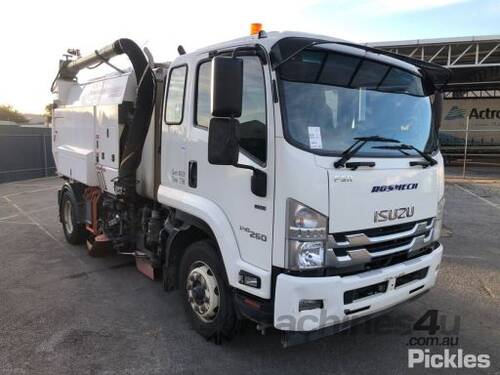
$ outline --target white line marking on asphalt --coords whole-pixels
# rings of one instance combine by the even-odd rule
[[[35,210],[27,211],[30,214],[39,212],[43,211],[57,207],[57,205],[52,205],[47,207],[46,207]],[[10,220],[8,219],[16,218],[20,216],[19,214],[15,214],[15,215],[6,216],[4,217],[0,217],[0,223],[1,223],[5,220]],[[12,222],[7,222],[10,223],[14,223]]]
[[[8,222],[0,222],[0,225],[6,225],[10,224],[21,225],[29,225],[33,226],[34,224],[36,227],[36,224],[31,222],[30,223],[16,222],[6,221]]]
[[[485,198],[480,196],[472,191],[459,185],[456,185],[458,188],[462,190],[479,199],[485,203],[495,208],[500,209],[500,206],[490,201]]]
[[[46,229],[36,220],[27,212],[25,211],[16,204],[11,200],[7,197],[5,196],[1,198],[3,198],[8,202],[15,208],[23,215],[29,218],[32,223],[34,224],[42,231],[48,236],[55,241],[62,247],[64,248],[64,244],[59,240],[55,237]]]
[[[28,191],[19,192],[7,194],[1,197],[4,198],[20,195],[34,193],[52,190],[55,190],[59,188],[58,186],[56,187],[53,186],[48,188],[39,189]]]
[[[12,215],[3,217],[0,218],[0,221],[7,220],[13,218],[15,218],[19,216],[19,214],[14,214],[16,215]]]

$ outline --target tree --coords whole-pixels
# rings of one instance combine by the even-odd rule
[[[54,104],[50,103],[46,105],[45,108],[44,116],[46,120],[46,123],[50,124],[52,121],[53,105]]]
[[[12,106],[8,105],[0,105],[0,120],[6,121],[10,121],[18,123],[28,123],[29,121],[25,116],[13,108]]]

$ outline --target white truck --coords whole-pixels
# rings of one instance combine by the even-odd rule
[[[161,278],[165,290],[181,289],[186,310],[197,333],[217,341],[234,334],[241,319],[255,320],[260,331],[272,326],[283,332],[283,344],[290,345],[332,334],[374,316],[429,290],[436,282],[443,249],[439,242],[444,204],[444,170],[437,137],[442,99],[439,91],[449,78],[449,71],[442,67],[329,37],[293,32],[265,32],[259,29],[251,35],[186,53],[179,45],[179,56],[169,63],[157,64],[131,40],[121,39],[92,54],[63,61],[53,85],[53,152],[58,172],[66,181],[58,193],[61,222],[69,244],[87,243],[91,255],[102,255],[105,249],[136,257],[137,268],[152,278]],[[77,81],[78,71],[106,63],[117,72],[85,82]],[[115,67],[109,60],[119,54],[127,55],[133,67],[124,71]]]

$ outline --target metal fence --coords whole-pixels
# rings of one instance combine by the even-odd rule
[[[44,177],[55,175],[56,170],[51,150],[51,129],[40,127],[27,127],[12,125],[0,125],[0,183],[5,182]]]

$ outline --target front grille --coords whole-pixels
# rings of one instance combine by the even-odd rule
[[[414,227],[416,223],[425,221],[428,225],[432,222],[432,218],[427,218],[429,219],[420,220],[416,222],[413,222],[395,225],[376,228],[372,228],[361,230],[345,232],[338,233],[334,233],[333,235],[336,241],[341,242],[346,241],[346,236],[354,234],[363,233],[370,237],[374,237],[394,234],[402,232],[407,231]]]
[[[402,262],[408,259],[430,253],[433,249],[432,242],[434,219],[429,218],[408,223],[364,230],[330,234],[328,244],[326,260],[326,265],[332,269],[330,273],[344,275],[356,273],[388,266]]]
[[[434,245],[421,249],[417,252],[410,254],[406,251],[391,254],[375,258],[367,263],[340,268],[327,268],[325,276],[348,276],[372,270],[374,270],[398,264],[414,258],[429,254],[439,246],[436,242]]]
[[[362,246],[347,248],[341,248],[335,249],[335,254],[338,256],[346,256],[348,250],[366,249],[372,254],[376,255],[376,253],[392,249],[398,247],[410,245],[413,240],[413,236],[412,238],[405,238],[394,240],[388,241],[381,244],[377,244]],[[423,233],[426,237],[429,235],[429,230]]]

